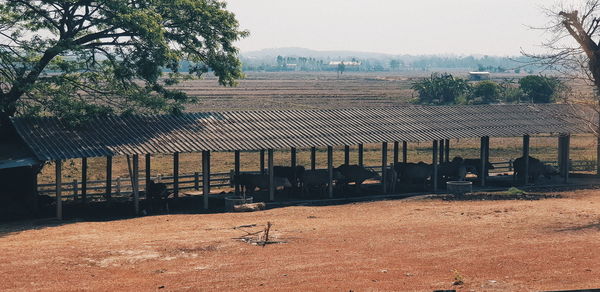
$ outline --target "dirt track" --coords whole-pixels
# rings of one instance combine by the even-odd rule
[[[0,225],[0,289],[20,291],[43,290],[133,290],[137,291],[162,290],[193,290],[384,291],[431,291],[435,289],[457,289],[461,291],[519,291],[600,288],[600,191],[580,191],[575,193],[563,193],[569,198],[534,201],[498,201],[452,202],[426,200],[388,201],[321,207],[291,207],[243,214],[179,215],[157,216],[106,222],[66,222],[62,225],[53,225],[48,222],[23,222]],[[246,233],[235,226],[251,224],[263,225],[268,221],[273,222],[272,236],[287,243],[260,247],[233,240]],[[452,286],[457,274],[463,278],[464,285]],[[243,229],[249,232],[261,230],[260,226]]]

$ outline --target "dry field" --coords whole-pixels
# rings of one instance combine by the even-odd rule
[[[287,207],[252,213],[153,216],[106,222],[75,222],[35,221],[0,224],[0,277],[1,289],[7,291],[149,291],[153,290],[184,291],[429,291],[436,289],[456,289],[460,291],[533,291],[567,289],[600,288],[600,207],[600,190],[595,190],[560,193],[564,198],[533,201],[447,201],[421,199],[399,200],[316,207]],[[260,247],[234,239],[249,232],[260,231],[266,222],[272,222],[271,239],[287,242]],[[462,280],[463,285],[452,285],[456,280]],[[254,224],[258,226],[244,228],[238,226]]]

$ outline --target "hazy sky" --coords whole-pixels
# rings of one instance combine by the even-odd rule
[[[555,0],[291,0],[227,0],[229,10],[235,13],[243,29],[249,30],[251,35],[237,44],[243,52],[267,48],[290,47],[301,47],[319,50],[347,50],[396,54],[465,54],[518,55],[521,47],[528,50],[534,49],[546,38],[541,31],[532,30],[527,26],[541,26],[548,23],[540,7],[554,4]]]

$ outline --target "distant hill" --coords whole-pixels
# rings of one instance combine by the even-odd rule
[[[296,47],[289,47],[287,48],[272,48],[255,51],[243,52],[240,54],[244,57],[249,58],[265,58],[281,56],[298,57],[321,58],[321,59],[328,58],[348,58],[381,59],[385,59],[394,57],[394,55],[379,53],[362,52],[352,51],[321,51]]]

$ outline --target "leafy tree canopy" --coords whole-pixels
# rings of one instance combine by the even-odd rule
[[[556,96],[560,90],[562,86],[561,82],[558,78],[536,75],[529,75],[519,80],[520,87],[523,92],[530,102],[535,103],[549,103],[554,102]]]
[[[470,87],[467,81],[461,78],[457,78],[450,74],[446,73],[442,74],[438,73],[433,73],[431,76],[420,81],[413,83],[411,87],[414,90],[418,93],[418,97],[414,102],[421,104],[434,104],[438,105],[447,104],[452,104],[456,103],[458,98],[467,94],[468,94]]]
[[[469,97],[469,104],[489,104],[498,102],[500,98],[501,92],[501,88],[499,84],[493,81],[485,80],[487,81],[482,81],[475,84],[472,87],[471,93]]]
[[[7,122],[8,118],[17,114],[34,114],[55,115],[72,120],[78,120],[90,116],[134,113],[180,112],[183,104],[192,101],[192,97],[168,87],[186,78],[199,76],[212,69],[222,85],[235,85],[235,80],[243,76],[237,48],[232,43],[248,34],[240,29],[234,15],[226,10],[226,4],[218,0],[23,0],[0,0],[0,125]],[[180,73],[181,63],[189,64],[189,74]]]

